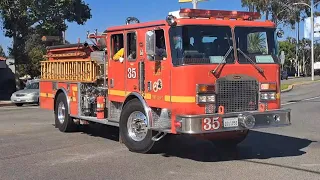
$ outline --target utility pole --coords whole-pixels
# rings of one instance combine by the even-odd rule
[[[311,10],[311,73],[312,81],[314,81],[314,0],[311,0],[311,8],[310,6]]]

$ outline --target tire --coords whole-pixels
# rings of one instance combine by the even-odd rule
[[[78,126],[74,123],[68,112],[68,106],[66,98],[64,94],[63,93],[59,93],[55,104],[55,112],[54,110],[55,118],[55,127],[59,129],[62,132],[72,132],[76,131]],[[64,112],[63,110],[64,108]]]
[[[249,132],[249,131],[248,129],[245,133],[240,136],[230,139],[216,140],[211,142],[218,148],[223,149],[232,149],[237,147],[239,143],[240,144],[243,140],[244,141],[247,136]]]
[[[146,114],[142,105],[138,99],[133,99],[128,102],[124,107],[121,114],[120,121],[120,137],[122,141],[129,150],[133,152],[140,153],[152,153],[159,149],[159,143],[161,142],[156,142],[152,140],[152,138],[155,134],[155,132],[151,130],[146,130],[146,135],[138,140],[135,136],[132,129],[132,131],[130,131],[131,128],[128,129],[128,121],[131,122],[130,117],[130,116],[135,114],[140,116],[141,118],[146,120]],[[147,124],[142,122],[143,126]]]
[[[23,106],[23,103],[16,103],[15,105],[19,107]]]

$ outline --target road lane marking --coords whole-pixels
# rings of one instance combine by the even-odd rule
[[[319,99],[320,97],[320,96],[316,96],[316,97],[309,98],[300,100],[296,102],[291,102],[280,104],[283,106],[287,105],[294,104],[301,102],[308,101],[316,99]]]

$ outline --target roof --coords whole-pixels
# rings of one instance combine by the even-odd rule
[[[0,55],[0,60],[6,61],[5,60],[7,59],[5,57],[1,57]]]
[[[107,28],[107,32],[117,31],[124,30],[128,30],[142,28],[152,27],[154,26],[165,25],[166,23],[166,21],[164,20],[159,20],[155,21],[144,22],[140,23],[132,24],[125,25],[115,26]]]

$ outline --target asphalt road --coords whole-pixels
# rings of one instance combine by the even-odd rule
[[[0,180],[29,179],[35,180],[54,179],[98,179],[123,180],[128,179],[132,180],[179,179],[201,180],[208,179],[261,179],[276,180],[311,179],[320,180],[320,174],[320,90],[320,83],[298,87],[292,91],[282,95],[283,107],[292,109],[292,126],[279,128],[252,131],[244,142],[240,144],[237,150],[232,152],[222,152],[215,148],[211,143],[181,136],[172,138],[166,151],[158,154],[146,155],[129,152],[124,145],[118,143],[117,129],[104,126],[96,126],[88,131],[64,134],[53,127],[53,116],[51,112],[33,107],[4,107],[0,108]]]

